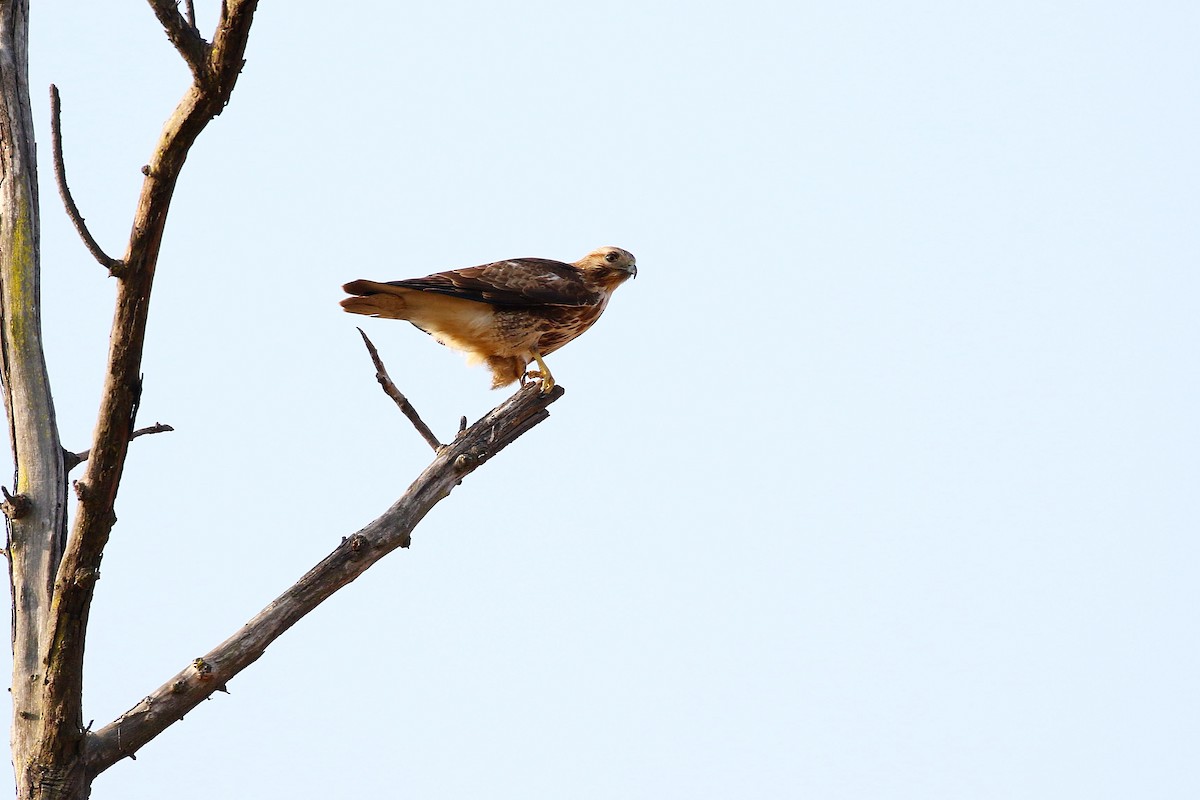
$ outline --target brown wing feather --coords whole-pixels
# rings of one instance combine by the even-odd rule
[[[587,306],[599,303],[604,295],[588,288],[577,268],[571,265],[547,259],[524,258],[497,262],[480,266],[438,273],[421,278],[389,282],[387,285],[447,295],[508,308],[527,308],[537,306]]]

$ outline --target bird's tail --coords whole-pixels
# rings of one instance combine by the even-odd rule
[[[377,317],[408,320],[410,311],[404,296],[409,290],[369,280],[356,280],[344,285],[343,290],[354,296],[343,299],[340,304],[346,312]]]

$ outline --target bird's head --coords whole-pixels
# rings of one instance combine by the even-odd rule
[[[590,253],[574,265],[588,275],[591,279],[600,283],[610,291],[628,279],[637,276],[636,258],[628,251],[615,247],[603,247]]]

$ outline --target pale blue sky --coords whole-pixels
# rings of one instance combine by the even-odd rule
[[[718,798],[1182,798],[1200,795],[1199,509],[1200,175],[1200,9],[1186,2],[784,3],[362,3],[344,6],[296,0],[262,4],[233,103],[199,140],[178,189],[155,287],[141,419],[178,428],[134,445],[92,616],[85,716],[102,726],[239,626],[340,541],[385,509],[428,462],[428,449],[380,392],[353,325],[364,324],[402,388],[442,436],[501,401],[485,374],[402,323],[353,319],[338,310],[339,284],[354,278],[394,279],[519,255],[572,260],[603,244],[635,252],[640,278],[621,288],[596,329],[549,360],[566,393],[543,424],[466,482],[418,528],[411,551],[393,554],[288,634],[230,687],[96,783],[93,797]],[[31,79],[43,154],[49,154],[46,84],[61,87],[68,168],[76,198],[102,244],[120,253],[148,151],[188,77],[147,7],[35,2]],[[46,326],[60,421],[68,447],[86,447],[103,367],[113,288],[65,222],[47,161],[42,167]],[[197,0],[205,31],[215,3]]]

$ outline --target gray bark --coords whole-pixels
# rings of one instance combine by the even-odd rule
[[[14,603],[12,621],[13,670],[11,743],[19,797],[71,797],[83,783],[79,746],[82,732],[78,713],[65,718],[51,716],[43,701],[47,677],[44,664],[45,621],[50,615],[56,570],[64,548],[66,529],[66,472],[42,346],[40,311],[40,233],[35,141],[27,75],[28,0],[0,1],[0,315],[0,370],[15,468],[13,496],[6,499],[9,569]]]

